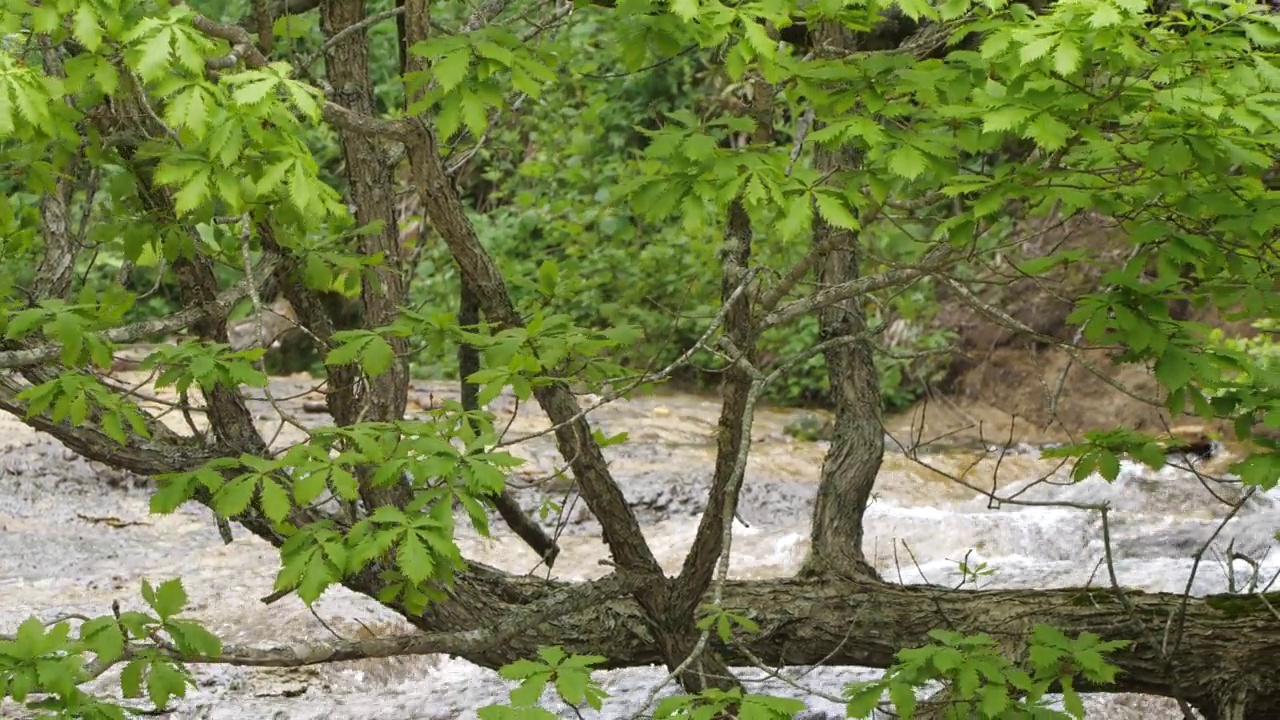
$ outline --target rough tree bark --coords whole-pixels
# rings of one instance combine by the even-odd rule
[[[830,574],[843,577],[879,577],[862,553],[863,518],[884,453],[884,435],[881,419],[881,394],[861,298],[853,298],[837,302],[818,310],[821,343],[830,343],[823,352],[835,411],[834,432],[824,461],[813,516],[810,553],[799,573],[806,578]],[[859,273],[858,239],[852,232],[833,227],[815,216],[813,236],[814,251],[818,254],[817,273],[819,288],[857,280]],[[817,150],[816,165],[824,172],[843,170],[849,163],[832,150]]]
[[[385,146],[374,137],[340,128],[338,135],[357,224],[363,226],[373,222],[383,223],[378,232],[361,236],[360,249],[365,256],[382,255],[383,263],[375,268],[376,281],[367,278],[362,282],[361,299],[365,327],[385,326],[395,318],[406,297],[407,274],[396,222],[393,169]],[[361,115],[374,115],[375,105],[373,82],[369,71],[368,42],[361,32],[338,37],[343,30],[366,19],[366,3],[361,0],[336,0],[320,4],[321,27],[326,39],[325,68],[336,102]],[[328,404],[335,421],[343,426],[358,421],[389,421],[402,417],[406,407],[409,376],[406,338],[388,339],[397,355],[389,370],[376,378],[363,380],[367,387],[336,388]],[[362,481],[361,496],[367,510],[383,504],[406,505],[413,493],[403,478],[387,488],[375,488]]]

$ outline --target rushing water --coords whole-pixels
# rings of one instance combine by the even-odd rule
[[[136,607],[138,580],[183,576],[197,616],[231,643],[331,638],[330,629],[345,637],[406,631],[408,626],[378,605],[341,589],[329,592],[310,613],[293,597],[267,607],[256,600],[270,591],[276,559],[273,549],[239,530],[235,544],[223,546],[206,511],[192,506],[166,517],[148,516],[145,490],[105,487],[105,474],[6,416],[0,425],[0,632],[9,632],[30,613],[46,619],[69,613],[102,614],[114,599]],[[1060,464],[1031,452],[1004,456],[954,452],[928,456],[929,469],[900,454],[887,454],[866,519],[866,552],[886,578],[908,583],[957,584],[959,561],[984,562],[996,572],[980,581],[987,587],[1065,586],[1104,582],[1101,513],[1075,507],[1006,504],[997,508],[973,487],[1036,502],[1108,503],[1115,569],[1122,585],[1150,590],[1183,591],[1192,566],[1191,557],[1228,512],[1191,472],[1168,467],[1158,473],[1126,462],[1114,484],[1095,477],[1072,485]],[[255,670],[214,666],[197,669],[200,685],[172,717],[249,718],[473,718],[476,707],[503,700],[508,686],[493,673],[459,660],[432,657],[346,663],[301,670]],[[673,395],[642,399],[602,409],[595,423],[607,434],[627,430],[629,443],[606,451],[617,479],[636,508],[656,556],[669,572],[676,572],[697,528],[701,495],[711,472],[716,401]],[[792,441],[781,432],[789,413],[761,411],[741,511],[749,526],[735,530],[732,576],[749,578],[793,573],[807,551],[809,513],[825,446]],[[1201,594],[1245,587],[1254,571],[1243,561],[1227,567],[1219,560],[1228,545],[1259,562],[1264,585],[1280,569],[1273,534],[1280,524],[1275,495],[1256,495],[1224,530],[1198,570],[1192,591]],[[569,579],[601,576],[604,549],[585,510],[571,507],[554,575]],[[584,712],[582,717],[630,717],[664,673],[644,668],[599,674],[611,696],[602,713]],[[520,573],[536,567],[532,552],[503,532],[488,540],[464,531],[458,539],[468,557]],[[1090,699],[1091,718],[1175,718],[1167,703],[1150,699],[1098,696]],[[875,675],[853,667],[788,670],[820,694],[839,696],[843,684]],[[515,446],[537,472],[551,472],[557,460],[548,437]],[[805,693],[754,668],[742,670],[752,690],[794,696]],[[542,428],[538,416],[523,411],[512,425],[511,437]],[[839,706],[811,694],[812,717],[842,716]],[[1217,494],[1238,497],[1238,487],[1214,487]],[[119,677],[109,673],[98,686],[107,687]],[[563,717],[575,717],[569,709],[551,705]],[[279,395],[294,389],[282,380]]]

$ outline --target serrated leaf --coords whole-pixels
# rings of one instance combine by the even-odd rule
[[[781,237],[785,240],[793,240],[808,232],[812,228],[813,212],[813,206],[811,198],[808,194],[797,194],[789,202],[785,213],[777,225]]]
[[[1057,36],[1045,36],[1037,39],[1023,46],[1020,51],[1020,58],[1023,63],[1031,63],[1045,56],[1054,46],[1057,40]]]
[[[179,639],[179,646],[185,650],[190,650],[206,658],[215,659],[221,654],[221,642],[216,636],[198,623],[190,620],[171,620],[165,623],[166,630]]]
[[[472,60],[470,48],[463,46],[433,61],[430,68],[432,76],[444,93],[450,93],[461,84],[466,77]]]
[[[162,620],[177,614],[187,605],[188,598],[180,579],[174,577],[155,588],[154,602],[150,605]]]
[[[247,474],[238,477],[227,483],[214,494],[213,502],[215,510],[220,514],[226,517],[234,517],[244,512],[251,502],[256,485],[254,481],[255,476]]]
[[[1081,52],[1079,47],[1072,39],[1064,38],[1054,52],[1053,65],[1055,73],[1065,77],[1072,75],[1079,69],[1081,61]]]
[[[273,34],[278,37],[297,38],[304,37],[310,30],[310,16],[303,14],[286,14],[276,19],[273,25]]]
[[[135,69],[145,81],[156,81],[165,75],[171,60],[171,46],[172,30],[162,29],[137,46],[138,58],[135,64]]]
[[[551,677],[551,672],[544,667],[542,670],[525,677],[521,684],[510,691],[509,695],[512,705],[518,707],[534,707],[541,698]]]
[[[556,677],[556,690],[565,702],[572,705],[581,705],[586,700],[588,688],[590,684],[590,674],[584,671],[559,670]]]
[[[548,666],[545,664],[525,659],[521,659],[508,664],[500,668],[498,673],[503,679],[510,680],[521,680],[533,676],[538,673],[548,671]]]
[[[899,714],[905,717],[911,717],[914,713],[917,702],[915,688],[909,684],[900,681],[890,682],[889,689],[889,696]]]
[[[484,133],[488,125],[487,107],[483,99],[476,94],[464,89],[461,93],[461,110],[463,123],[474,138],[480,138]]]
[[[102,43],[103,31],[99,23],[98,17],[91,2],[81,2],[72,18],[72,29],[73,35],[89,52],[96,52]]]
[[[1099,28],[1115,26],[1123,22],[1123,18],[1117,9],[1108,2],[1097,2],[1094,6],[1094,11],[1090,17],[1089,21],[1089,25],[1094,28]]]
[[[336,579],[333,571],[320,553],[316,552],[311,556],[310,561],[306,564],[296,590],[298,597],[308,606],[312,605]]]
[[[909,180],[913,180],[923,174],[928,167],[926,156],[914,147],[909,145],[903,145],[890,152],[886,159],[889,170],[894,174]]]
[[[675,15],[686,22],[692,21],[698,14],[700,7],[698,0],[671,0],[670,4],[671,10]]]
[[[370,377],[376,377],[385,373],[391,366],[395,359],[395,351],[388,341],[379,335],[372,335],[361,349],[360,360],[361,366]]]
[[[1031,139],[1042,148],[1048,151],[1056,151],[1064,146],[1073,133],[1072,129],[1047,113],[1042,113],[1029,123],[1024,130],[1023,136]]]
[[[125,665],[121,672],[121,683],[122,695],[127,699],[134,699],[141,696],[143,675],[150,661],[142,659],[135,659]]]
[[[280,522],[286,518],[291,510],[291,506],[288,492],[273,479],[268,478],[263,480],[261,486],[260,505],[265,515],[270,519],[276,522]]]
[[[185,695],[187,680],[185,675],[168,662],[156,661],[151,666],[147,682],[148,697],[157,708],[165,708],[172,697],[180,697]]]
[[[983,131],[990,133],[1002,132],[1016,129],[1022,126],[1027,120],[1038,112],[1034,109],[1012,106],[997,109],[983,116]]]
[[[231,97],[236,104],[249,106],[256,105],[266,99],[280,82],[278,78],[267,76],[242,84],[234,90]]]
[[[402,542],[397,546],[396,553],[397,564],[403,574],[413,583],[420,584],[434,574],[435,564],[434,558],[417,532],[406,532]]]
[[[1155,363],[1154,372],[1158,380],[1169,390],[1174,390],[1186,386],[1192,378],[1193,373],[1185,352],[1171,347]]]
[[[859,224],[843,199],[831,194],[819,192],[816,196],[816,202],[819,214],[827,224],[844,229],[855,230],[859,229]]]
[[[769,35],[765,28],[757,22],[744,19],[743,23],[744,37],[758,56],[769,60],[775,56],[777,44]]]
[[[111,617],[105,616],[86,621],[80,628],[80,636],[87,646],[98,656],[98,660],[103,663],[110,663],[122,657],[125,647],[125,638],[119,624]]]

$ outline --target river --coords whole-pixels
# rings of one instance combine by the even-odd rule
[[[257,600],[270,592],[276,566],[276,551],[239,528],[233,544],[223,546],[207,511],[193,506],[161,518],[147,514],[149,491],[136,479],[89,463],[7,415],[0,417],[0,630],[8,634],[31,613],[45,620],[69,613],[102,614],[118,599],[125,608],[139,607],[138,581],[183,576],[195,616],[230,643],[325,639],[407,631],[410,626],[373,602],[341,589],[329,591],[310,613],[295,597],[265,607]],[[1228,512],[1191,472],[1170,467],[1157,472],[1126,462],[1114,484],[1095,477],[1071,485],[1064,469],[1031,448],[1001,457],[970,449],[928,454],[929,469],[898,451],[887,454],[866,519],[866,552],[887,579],[908,583],[957,584],[959,561],[986,562],[995,572],[980,579],[983,587],[1065,586],[1104,582],[1101,520],[1098,513],[1074,508],[1008,505],[993,509],[986,497],[956,481],[1020,495],[1020,499],[1110,503],[1115,566],[1122,585],[1149,590],[1182,592],[1192,566],[1191,556]],[[174,706],[173,718],[349,718],[470,720],[477,707],[504,700],[508,685],[494,674],[458,659],[422,657],[343,663],[297,670],[197,667],[198,686]],[[652,549],[669,572],[676,571],[693,537],[713,462],[716,399],[668,393],[611,404],[592,417],[606,434],[628,431],[628,443],[605,450],[612,469],[643,523]],[[825,443],[795,441],[782,431],[797,411],[763,409],[757,414],[753,449],[740,504],[745,526],[736,531],[731,575],[744,578],[781,576],[794,572],[807,550],[809,515]],[[1192,592],[1204,594],[1245,586],[1253,571],[1241,560],[1229,568],[1219,559],[1227,547],[1260,561],[1263,585],[1280,570],[1273,534],[1280,526],[1275,494],[1260,494],[1228,524],[1198,569]],[[569,579],[601,576],[604,549],[581,502],[570,506],[554,575]],[[611,696],[600,713],[583,711],[583,718],[629,718],[662,672],[642,668],[598,674]],[[536,559],[497,522],[492,539],[463,531],[458,538],[466,556],[513,571],[531,571]],[[1089,717],[1110,720],[1179,718],[1175,705],[1156,698],[1099,695],[1088,697]],[[874,671],[855,668],[793,668],[798,684],[834,696],[850,680],[874,678]],[[532,474],[551,473],[559,459],[548,436],[514,446]],[[742,670],[751,690],[805,698],[805,692],[754,669]],[[546,427],[538,411],[522,407],[507,436],[517,437]],[[808,718],[844,717],[839,706],[810,695]],[[421,405],[453,393],[445,385],[419,384],[413,396]],[[305,382],[281,378],[271,384],[276,397],[297,394]],[[253,405],[269,438],[278,424],[268,403]],[[516,403],[504,396],[492,408],[510,418]],[[290,402],[305,422],[323,423],[323,416],[302,414],[300,399]],[[109,672],[94,687],[108,692],[119,674]],[[298,431],[285,428],[276,443],[296,442]],[[547,706],[563,717],[576,717],[569,708]],[[19,712],[13,705],[0,705],[0,715]],[[534,507],[541,499],[527,493],[522,500]],[[1229,486],[1214,491],[1232,496],[1239,489]]]

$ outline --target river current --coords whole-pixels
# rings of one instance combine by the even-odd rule
[[[67,613],[103,614],[114,600],[137,608],[139,580],[182,576],[192,600],[192,613],[230,643],[271,643],[404,632],[409,626],[376,604],[342,589],[330,591],[310,612],[294,597],[264,607],[277,565],[274,550],[239,529],[233,544],[223,546],[207,511],[191,506],[163,518],[147,514],[148,492],[134,480],[79,459],[46,436],[33,432],[9,416],[0,417],[0,632],[11,633],[30,613],[47,620]],[[994,570],[978,580],[982,587],[1056,587],[1106,583],[1101,514],[1080,508],[993,503],[973,487],[1038,502],[1109,503],[1114,564],[1121,585],[1145,590],[1182,592],[1193,567],[1192,556],[1217,529],[1230,507],[1213,497],[1239,498],[1239,486],[1204,481],[1186,469],[1167,467],[1158,472],[1126,462],[1112,484],[1096,476],[1071,484],[1068,469],[1028,447],[1011,454],[962,450],[926,454],[927,467],[899,452],[888,452],[866,518],[866,553],[887,579],[907,583],[960,584],[959,562]],[[174,706],[173,718],[429,718],[470,720],[479,706],[502,701],[510,686],[494,673],[453,658],[419,657],[335,664],[298,670],[249,669],[215,666],[195,668],[199,686]],[[676,572],[693,538],[713,461],[717,400],[688,395],[663,395],[609,405],[592,418],[604,433],[629,432],[627,444],[606,450],[614,473],[643,523],[652,549],[669,572]],[[731,576],[746,578],[785,576],[795,571],[807,551],[809,514],[826,444],[794,441],[781,430],[795,412],[760,410],[741,505],[745,525],[735,528]],[[1206,594],[1269,584],[1280,569],[1274,533],[1280,528],[1279,495],[1260,492],[1226,525],[1196,570],[1192,593]],[[786,669],[794,685],[747,667],[741,673],[752,691],[806,698],[810,718],[843,717],[840,706],[830,701],[850,681],[876,677],[871,669],[822,667]],[[554,576],[578,580],[603,575],[605,549],[580,501],[570,506]],[[584,709],[581,718],[631,718],[664,672],[638,667],[597,676],[611,696],[600,713]],[[500,529],[489,539],[465,529],[458,538],[466,557],[524,573],[537,565],[533,553]],[[1101,695],[1088,697],[1089,717],[1107,720],[1178,718],[1176,707],[1163,699]],[[529,460],[529,473],[553,471],[559,459],[546,436],[512,449]],[[521,409],[508,435],[515,437],[546,427],[540,414]],[[422,386],[416,396],[423,405],[450,392],[442,386]],[[285,396],[301,388],[299,379],[274,381],[274,395]],[[257,403],[265,430],[276,431],[269,405]],[[1220,473],[1227,461],[1219,456],[1196,467]],[[549,702],[547,708],[566,718],[578,717],[568,708]],[[119,674],[108,673],[96,687],[109,691]],[[511,414],[514,402],[497,400],[494,411]],[[13,705],[0,705],[0,715],[22,714]],[[293,442],[298,436],[286,430],[276,442]]]

